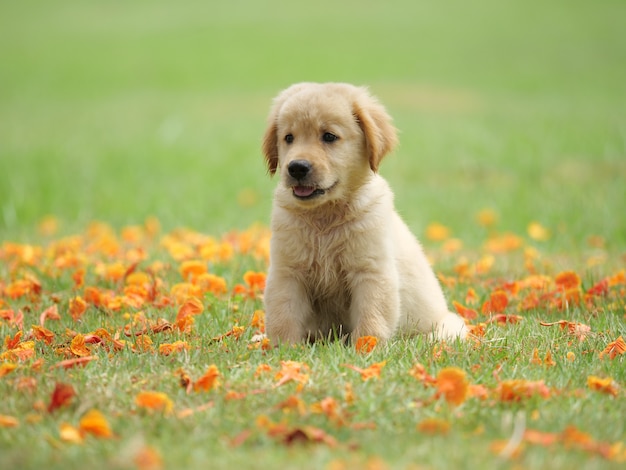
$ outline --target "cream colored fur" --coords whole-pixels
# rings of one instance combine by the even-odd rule
[[[393,195],[387,183],[377,172],[380,161],[397,143],[396,131],[386,111],[365,89],[346,84],[330,83],[326,84],[301,83],[284,90],[274,101],[262,147],[270,173],[280,173],[280,182],[275,190],[271,226],[272,232],[270,262],[265,292],[266,332],[273,343],[285,342],[289,343],[348,335],[353,341],[362,336],[375,336],[384,341],[396,334],[431,333],[439,338],[466,337],[465,321],[449,311],[442,290],[419,244],[394,209]],[[310,171],[303,180],[296,180],[289,172],[289,164],[296,160],[310,163]],[[314,189],[319,191],[308,198],[295,197]],[[336,136],[336,140],[329,142],[327,133]]]

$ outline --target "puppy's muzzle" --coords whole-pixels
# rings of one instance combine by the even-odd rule
[[[294,160],[289,163],[287,169],[290,176],[299,181],[304,180],[310,172],[312,168],[311,163],[306,160]]]

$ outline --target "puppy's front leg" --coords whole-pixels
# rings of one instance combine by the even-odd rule
[[[266,312],[266,333],[273,344],[286,343],[292,344],[300,342],[305,339],[307,334],[305,324],[313,311],[306,291],[303,285],[291,275],[282,275],[269,271],[264,296]]]
[[[396,330],[400,316],[400,298],[397,278],[385,277],[371,273],[356,275],[352,282],[352,298],[350,310],[350,316],[353,329],[351,335],[352,342],[363,336],[374,336],[384,341],[390,338]]]

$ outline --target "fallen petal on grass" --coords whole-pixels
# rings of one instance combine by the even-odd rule
[[[114,435],[105,416],[98,410],[93,409],[84,414],[79,423],[79,430],[83,433],[89,434],[101,438],[112,438]]]
[[[99,359],[95,356],[85,356],[81,357],[75,358],[61,361],[52,366],[52,368],[57,368],[70,369],[77,366],[83,366],[94,360]]]

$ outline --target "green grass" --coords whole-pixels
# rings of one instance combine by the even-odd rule
[[[472,263],[485,254],[486,230],[474,221],[476,213],[488,207],[500,216],[495,231],[516,233],[538,251],[537,270],[550,276],[571,268],[580,274],[584,289],[624,268],[626,247],[626,89],[626,34],[623,27],[626,5],[618,0],[590,3],[581,1],[317,2],[307,5],[277,1],[224,3],[147,1],[123,2],[34,1],[0,5],[0,242],[32,243],[45,247],[64,235],[83,234],[89,221],[104,220],[116,230],[157,216],[165,233],[183,226],[214,236],[269,220],[273,181],[266,174],[259,147],[271,98],[281,89],[297,81],[344,81],[368,85],[387,107],[399,129],[401,145],[380,167],[395,192],[398,209],[426,246],[438,272],[456,278],[455,266],[465,257]],[[562,312],[532,311],[517,326],[489,326],[481,344],[456,344],[437,360],[427,340],[397,340],[366,357],[338,344],[266,351],[248,350],[249,327],[240,341],[211,342],[211,338],[230,330],[235,322],[247,327],[261,300],[204,296],[205,309],[190,336],[168,333],[151,335],[155,345],[185,338],[192,347],[187,353],[170,356],[94,350],[99,359],[82,369],[50,369],[62,357],[53,350],[67,341],[66,327],[83,334],[102,326],[116,333],[128,322],[121,313],[91,308],[79,323],[66,312],[69,299],[77,294],[67,269],[57,279],[43,269],[52,261],[44,256],[36,266],[14,263],[0,244],[0,309],[23,309],[25,336],[43,309],[58,300],[62,320],[45,324],[56,334],[52,347],[37,341],[36,354],[46,360],[41,372],[30,371],[28,361],[0,380],[0,414],[19,417],[19,428],[0,427],[0,466],[10,468],[130,467],[135,453],[144,443],[158,450],[167,468],[231,467],[324,468],[334,463],[366,468],[380,460],[391,468],[487,468],[519,465],[530,468],[607,468],[620,465],[575,447],[526,445],[518,460],[504,461],[489,450],[492,441],[509,439],[518,412],[525,416],[527,428],[559,433],[572,424],[602,442],[625,441],[623,391],[616,398],[587,389],[587,376],[612,377],[622,389],[626,383],[623,358],[599,360],[598,352],[625,331],[623,285],[592,308],[578,306]],[[507,403],[469,399],[457,409],[442,401],[418,406],[434,394],[407,374],[418,361],[433,375],[446,366],[463,368],[471,382],[495,388],[494,368],[502,364],[501,379],[544,380],[555,392],[550,398]],[[336,426],[325,415],[285,413],[276,406],[295,393],[294,383],[273,389],[281,359],[308,363],[310,380],[299,395],[307,407],[330,395],[342,403],[345,383],[352,384],[357,400],[347,407],[350,423],[375,422],[375,431]],[[498,255],[492,271],[446,288],[447,297],[463,303],[468,287],[476,288],[481,304],[498,284],[526,277],[522,252]],[[260,414],[293,427],[315,425],[336,438],[339,445],[286,446],[255,424]],[[76,424],[90,407],[104,412],[118,438],[111,440],[90,438],[81,446],[60,441],[60,422]],[[138,411],[133,398],[144,388],[168,393],[176,411],[214,401],[214,407],[183,419]],[[212,362],[222,371],[222,387],[205,394],[185,394],[174,372],[181,366],[196,380]],[[233,262],[209,265],[232,288],[248,269],[265,270],[265,261],[238,254]],[[32,408],[39,400],[47,404],[55,382],[71,383],[78,395],[69,406],[51,414]],[[450,254],[423,236],[427,225],[437,220],[465,243],[463,250]],[[177,261],[151,241],[145,245],[150,260],[165,261],[163,293],[181,280]],[[30,272],[40,278],[44,287],[40,296],[8,299],[5,287]],[[562,319],[590,324],[593,334],[581,344],[557,328],[537,324]],[[83,261],[88,282],[120,292],[124,285],[108,284],[96,274],[96,262],[113,260],[96,253]],[[427,436],[416,430],[418,422],[436,416],[452,424],[448,435]],[[362,367],[387,359],[380,380],[364,381],[344,363]],[[51,238],[38,234],[38,222],[49,213],[60,219],[60,234]],[[553,234],[545,243],[528,239],[525,230],[531,221],[539,222]],[[552,352],[558,365],[549,369],[529,363],[533,350]],[[174,320],[176,308],[145,307],[148,317]],[[259,388],[265,392],[234,401],[225,400],[227,390],[248,393]],[[0,319],[0,337],[13,336],[17,329]],[[252,434],[241,446],[232,448],[231,440],[245,430]],[[37,382],[34,391],[19,389],[20,380],[31,377]],[[257,365],[271,364],[271,374],[254,378]],[[601,247],[588,245],[590,235],[604,239]],[[571,364],[564,357],[570,349],[577,357]],[[516,313],[516,298],[506,313]]]
[[[192,1],[175,8],[166,2],[92,3],[65,1],[3,5],[0,23],[0,142],[0,231],[22,235],[45,214],[54,213],[75,229],[95,217],[119,225],[140,222],[148,215],[156,215],[167,228],[183,225],[212,232],[268,220],[272,183],[265,175],[259,148],[270,100],[280,89],[300,80],[345,81],[369,85],[387,106],[401,132],[401,146],[381,168],[397,192],[398,207],[418,232],[435,217],[471,242],[481,235],[467,232],[468,216],[487,206],[497,209],[506,228],[520,231],[533,219],[561,230],[569,248],[579,245],[581,232],[593,231],[623,249],[626,238],[626,223],[619,213],[624,200],[626,73],[623,59],[626,41],[622,26],[624,7],[618,0],[592,5],[585,2],[396,2],[366,5],[359,2],[324,2],[297,7],[276,1],[260,3],[236,1],[217,7]],[[245,188],[257,196],[250,205],[240,207],[237,196]]]

